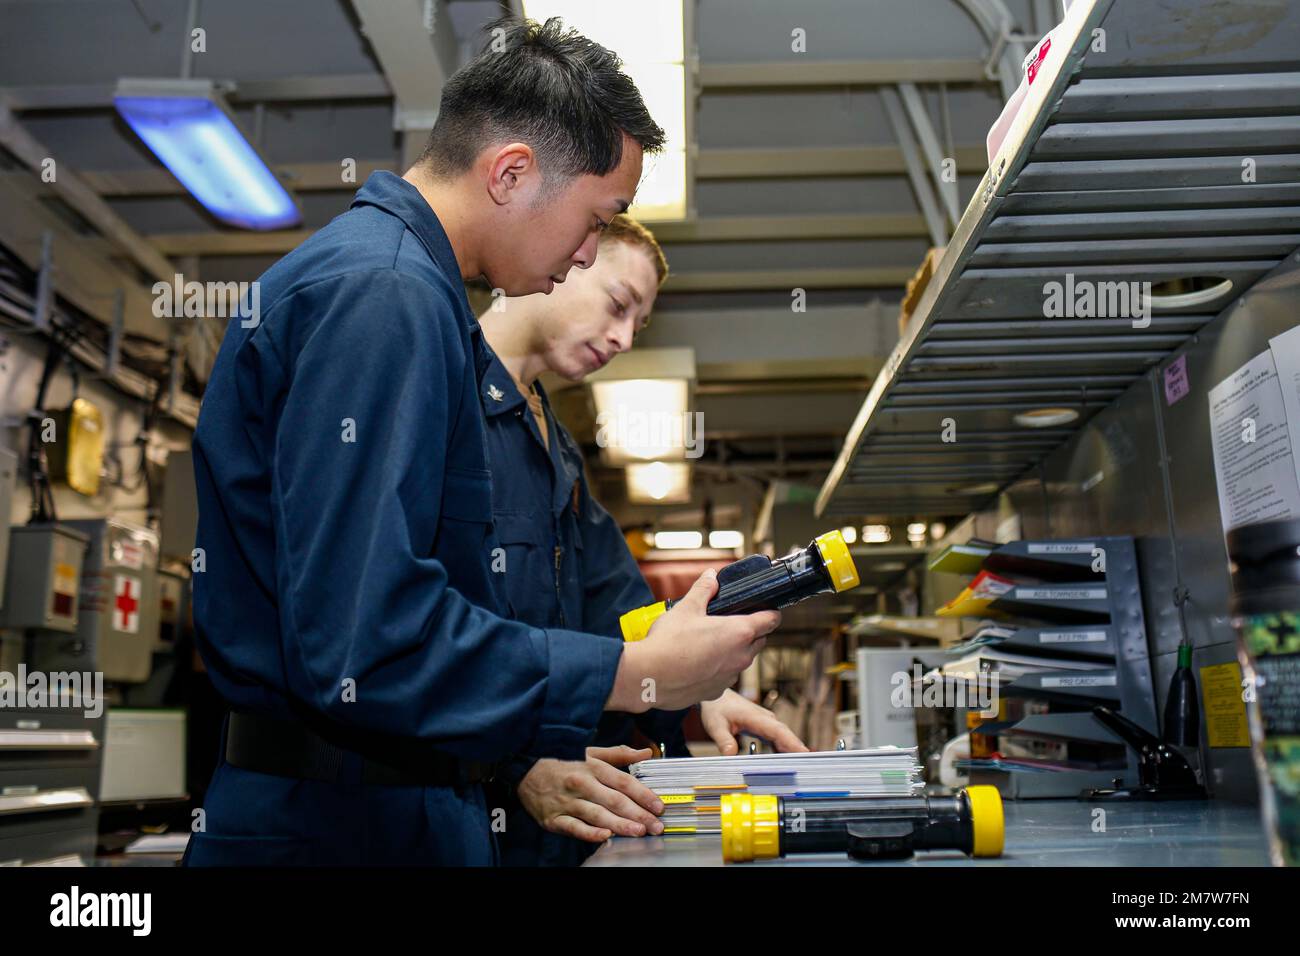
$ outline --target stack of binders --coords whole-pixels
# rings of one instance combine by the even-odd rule
[[[916,748],[886,747],[864,750],[647,760],[633,764],[630,770],[635,778],[656,793],[666,805],[662,820],[667,834],[720,833],[719,811],[721,794],[734,792],[810,798],[910,796],[923,790]]]

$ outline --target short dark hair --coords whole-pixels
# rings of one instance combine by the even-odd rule
[[[606,175],[622,162],[623,133],[638,143],[646,154],[662,150],[666,135],[650,116],[641,95],[615,54],[552,17],[544,23],[506,16],[487,25],[488,40],[480,53],[450,78],[443,90],[438,117],[419,161],[440,178],[465,173],[483,148],[495,141],[514,138],[531,146],[543,171],[566,179],[583,174]]]

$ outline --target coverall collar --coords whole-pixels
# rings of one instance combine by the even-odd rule
[[[434,211],[415,186],[390,171],[380,170],[372,173],[354,197],[350,208],[365,205],[373,205],[401,219],[426,249],[438,268],[454,281],[462,281],[461,268],[446,233]],[[468,316],[471,328],[477,329],[477,321],[470,310]]]
[[[490,361],[484,374],[480,377],[479,388],[482,404],[486,415],[490,418],[513,410],[525,403],[525,398],[516,385],[511,375],[495,352],[489,347]],[[537,393],[541,394],[541,389],[539,384]]]
[[[449,239],[436,214],[415,186],[390,171],[380,170],[372,173],[355,196],[350,207],[373,205],[400,219],[418,239],[436,265],[459,291],[460,317],[472,337],[476,375],[482,377],[487,361],[485,343],[480,326],[467,299],[460,267]]]
[[[535,433],[536,425],[531,414],[521,416],[518,427],[505,422],[501,427],[509,428],[521,427],[545,450],[551,466],[551,511],[556,515],[571,504],[574,483],[581,476],[580,453],[570,448],[568,436],[559,425],[550,406],[549,398],[540,380],[536,380],[534,387],[542,402],[543,412],[551,424],[549,444],[543,446],[540,435]],[[479,396],[486,418],[493,419],[525,405],[526,401],[501,359],[485,342],[485,347],[489,360],[479,379]]]

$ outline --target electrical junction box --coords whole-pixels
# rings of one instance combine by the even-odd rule
[[[18,525],[9,530],[9,548],[4,607],[0,619],[4,627],[14,629],[33,629],[69,633],[77,631],[79,616],[79,590],[87,537],[65,524]]]
[[[65,522],[91,539],[86,551],[86,566],[82,573],[82,609],[77,634],[93,665],[67,669],[104,671],[104,679],[143,684],[153,669],[153,652],[159,642],[159,537],[156,532],[112,517]]]
[[[175,636],[185,624],[186,608],[186,593],[189,586],[189,578],[169,571],[160,571],[158,577],[160,604],[160,625],[170,631],[161,635],[160,642],[164,644],[175,640]]]
[[[163,482],[161,513],[161,539],[162,553],[165,557],[181,561],[187,566],[191,565],[195,543],[198,514],[197,494],[192,451],[187,449],[169,451]]]
[[[46,670],[101,671],[107,681],[138,683],[148,680],[152,669],[152,656],[158,643],[160,602],[158,579],[159,537],[155,531],[113,518],[65,521],[65,525],[86,536],[88,543],[80,590],[81,608],[76,637],[35,643],[33,659]]]

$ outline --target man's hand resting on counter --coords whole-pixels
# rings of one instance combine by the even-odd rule
[[[517,794],[526,811],[546,830],[589,842],[602,843],[612,835],[629,836],[657,835],[664,829],[657,817],[664,805],[654,793],[621,769],[637,761],[651,758],[652,751],[620,746],[604,748],[588,748],[586,761],[538,760],[518,785]]]
[[[585,761],[538,760],[519,784],[517,794],[526,811],[546,830],[589,842],[602,842],[614,835],[635,837],[662,833],[663,826],[657,818],[664,806],[653,792],[623,770],[627,765],[653,757],[652,750],[620,746],[603,748],[588,747]],[[801,740],[768,710],[729,689],[716,699],[701,704],[703,726],[723,755],[734,755],[739,748],[734,735],[745,731],[771,741],[781,753],[808,750]]]

